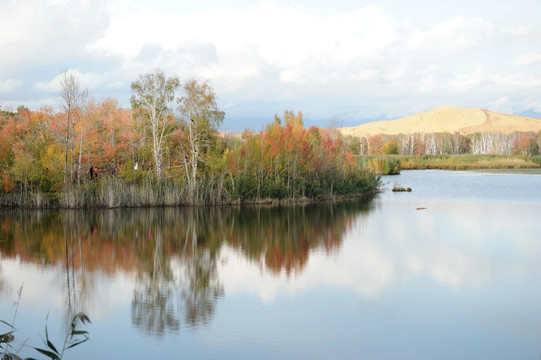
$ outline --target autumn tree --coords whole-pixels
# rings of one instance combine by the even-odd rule
[[[79,155],[83,163],[90,165],[97,166],[101,169],[110,171],[114,167],[125,166],[124,170],[128,168],[133,168],[132,164],[128,165],[135,155],[137,149],[140,149],[145,146],[144,142],[138,143],[135,140],[137,136],[136,131],[135,120],[141,120],[138,118],[134,119],[131,109],[127,109],[119,108],[117,101],[110,98],[101,100],[99,102],[93,101],[88,102],[81,112],[81,117],[85,118],[84,125],[80,121],[79,132],[79,136],[84,135],[84,141],[85,145],[80,149]],[[140,141],[144,141],[143,136]]]
[[[79,136],[79,152],[78,156],[77,177],[77,181],[80,185],[82,174],[82,157],[85,135],[87,115],[87,109],[88,89],[81,91],[79,98],[79,107],[81,110],[81,120]]]
[[[182,87],[183,94],[178,100],[178,109],[182,117],[183,126],[187,134],[187,145],[185,153],[181,155],[185,166],[186,176],[191,195],[196,197],[197,187],[197,178],[198,168],[200,164],[206,161],[205,154],[215,141],[215,136],[220,125],[224,119],[225,113],[219,110],[217,103],[217,98],[214,90],[207,82],[194,79],[189,79]]]
[[[17,125],[13,118],[6,114],[6,119],[1,119],[0,128],[0,174],[2,182],[2,188],[7,191],[13,187],[9,176],[9,171],[12,167],[15,159],[14,146],[13,148],[14,134],[17,130]]]
[[[397,154],[399,153],[398,146],[395,140],[388,140],[385,144],[383,148],[383,150],[384,154],[389,155]]]
[[[535,135],[526,133],[522,133],[520,136],[515,139],[514,144],[514,153],[528,156],[535,155],[539,155],[539,147],[535,140]]]
[[[285,166],[287,177],[287,189],[289,194],[293,194],[297,190],[298,190],[296,185],[300,168],[306,155],[307,149],[305,145],[306,139],[305,134],[306,132],[303,126],[303,115],[301,111],[298,111],[296,115],[292,110],[286,110],[284,113],[284,119],[285,127],[283,135],[285,138]],[[332,134],[337,134],[336,131]]]
[[[383,154],[383,145],[384,147],[382,136],[381,134],[375,134],[377,135],[372,135],[368,137],[367,141],[369,146],[369,153],[372,154]]]
[[[160,70],[139,76],[138,80],[131,84],[132,93],[131,102],[132,108],[136,111],[137,115],[143,117],[146,121],[147,125],[150,129],[152,137],[152,150],[154,158],[156,174],[159,179],[162,175],[162,157],[165,143],[172,131],[173,115],[169,105],[175,98],[176,92],[180,85],[180,81],[176,76],[168,77]]]

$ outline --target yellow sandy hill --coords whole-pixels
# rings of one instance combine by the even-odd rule
[[[419,113],[395,120],[371,122],[354,127],[344,127],[339,130],[345,135],[364,136],[379,134],[422,133],[432,133],[443,132],[469,134],[476,132],[494,132],[511,133],[517,131],[522,132],[526,132],[530,131],[537,132],[541,129],[541,119],[525,117],[515,115],[498,113],[476,108],[470,109],[455,108],[450,106],[443,106],[432,110]]]

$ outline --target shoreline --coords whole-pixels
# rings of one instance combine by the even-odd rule
[[[304,197],[287,199],[272,199],[268,198],[264,199],[244,200],[239,199],[235,200],[212,203],[191,203],[163,204],[144,204],[136,206],[101,206],[97,205],[93,206],[79,206],[69,207],[57,205],[58,206],[8,206],[0,205],[0,211],[5,210],[83,210],[106,209],[127,209],[150,208],[190,207],[241,207],[260,206],[271,207],[290,206],[320,204],[332,204],[351,201],[362,200],[367,200],[372,198],[378,193],[382,191],[381,187],[377,189],[366,191],[362,193],[343,195],[335,195],[327,197],[313,198]],[[0,204],[4,200],[0,198]]]

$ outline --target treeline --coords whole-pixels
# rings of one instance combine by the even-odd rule
[[[340,195],[357,194],[376,189],[379,181],[373,174],[360,165],[353,153],[348,151],[342,135],[335,129],[322,130],[314,126],[308,129],[303,128],[302,112],[295,113],[285,110],[283,120],[276,116],[274,122],[259,133],[245,132],[242,136],[242,143],[229,154],[230,187],[234,197],[242,199],[251,198],[269,198],[273,199],[309,197],[314,198]]]
[[[355,153],[362,155],[392,154],[401,155],[453,155],[462,154],[485,155],[519,155],[532,156],[539,155],[541,140],[541,129],[537,134],[532,132],[525,133],[515,132],[510,134],[499,132],[480,132],[468,135],[457,133],[421,133],[390,135],[377,134],[366,137],[356,137],[348,136],[347,141],[350,149],[356,149]]]
[[[62,74],[61,111],[47,107],[34,111],[21,106],[15,111],[0,110],[0,207],[106,207],[225,203],[328,198],[338,195],[353,195],[377,189],[379,181],[375,175],[362,167],[348,147],[348,143],[336,130],[304,129],[301,112],[284,111],[283,119],[277,116],[261,133],[247,131],[240,136],[218,132],[225,114],[218,109],[214,89],[207,83],[193,78],[182,84],[177,77],[167,77],[161,70],[140,76],[132,85],[131,109],[121,108],[115,99],[89,100],[87,91],[82,90],[76,76],[68,73]]]

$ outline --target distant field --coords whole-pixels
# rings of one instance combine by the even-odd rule
[[[376,160],[379,162],[399,162],[401,170],[426,169],[459,170],[503,169],[540,169],[541,165],[541,156],[532,157],[513,155],[509,156],[499,155],[471,155],[428,155],[420,156],[398,155],[371,155],[361,156],[363,162],[373,164]]]

